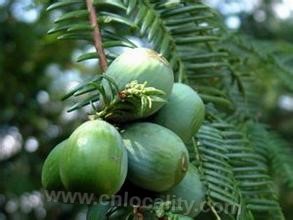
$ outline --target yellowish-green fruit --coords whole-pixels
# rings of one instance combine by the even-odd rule
[[[170,96],[167,104],[163,106],[157,114],[155,114],[152,120],[153,122],[161,125],[173,131],[186,143],[190,142],[191,138],[197,131],[200,127],[204,119],[205,113],[205,108],[204,104],[199,96],[192,88],[187,85],[180,83],[175,83],[173,87],[172,92]]]
[[[67,189],[71,191],[86,192],[92,192],[99,195],[104,194],[111,195],[117,192],[121,187],[125,180],[127,172],[127,153],[120,135],[113,125],[101,120],[92,120],[84,123],[75,130],[68,139],[66,148],[64,150],[61,159],[60,169],[61,179]]]
[[[131,49],[125,52],[116,58],[109,67],[104,75],[111,77],[117,84],[120,91],[124,89],[127,84],[133,81],[136,81],[141,84],[146,82],[148,87],[153,87],[166,93],[160,98],[167,99],[171,92],[174,80],[174,77],[172,69],[170,65],[166,59],[156,52],[150,49],[144,48],[134,48],[136,49]],[[165,103],[163,102],[154,102],[152,106],[143,112],[140,112],[141,106],[137,106],[137,111],[131,114],[126,111],[120,114],[111,115],[110,118],[115,121],[122,122],[134,120],[140,118],[148,117],[160,109]]]
[[[60,162],[60,158],[64,148],[66,147],[66,144],[67,140],[64,140],[64,141],[55,146],[51,151],[47,157],[45,161],[42,169],[42,173],[41,178],[42,184],[45,189],[54,190],[60,190],[64,188],[64,187],[61,181],[59,169]]]
[[[144,122],[145,123],[135,123],[126,128],[122,134],[125,145],[127,149],[129,162],[129,171],[128,179],[134,184],[142,188],[157,192],[160,192],[168,190],[180,182],[185,175],[188,168],[189,160],[188,152],[182,140],[172,131],[157,124]]]

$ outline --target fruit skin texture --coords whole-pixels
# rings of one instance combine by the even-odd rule
[[[174,195],[178,202],[179,199],[178,205],[182,205],[181,206],[182,209],[181,214],[193,217],[197,216],[200,212],[200,206],[204,199],[205,193],[204,187],[200,179],[197,169],[194,165],[190,164],[189,167],[188,172],[180,183],[168,191],[163,193],[161,197],[165,198],[163,197],[169,196],[169,198],[174,199]]]
[[[153,50],[145,48],[134,48],[136,49],[131,49],[125,52],[116,58],[112,63],[107,70],[105,74],[108,76],[113,78],[117,84],[120,91],[123,90],[128,83],[135,80],[139,83],[147,82],[147,87],[153,87],[157,89],[162,90],[166,94],[161,98],[167,99],[171,92],[174,81],[174,75],[172,69],[167,60]],[[153,104],[152,108],[145,111],[143,115],[138,114],[125,116],[116,120],[126,121],[131,120],[143,117],[147,117],[149,116],[161,108],[165,103],[157,102]]]
[[[135,123],[126,128],[126,129],[122,134],[124,142],[128,152],[128,159],[129,163],[128,178],[132,183],[142,188],[157,192],[160,192],[168,190],[181,181],[187,171],[189,162],[189,156],[186,147],[180,138],[170,130],[159,125],[145,122],[143,123]]]
[[[107,220],[107,213],[110,208],[111,208],[110,203],[106,202],[102,202],[104,203],[99,203],[96,205],[89,206],[87,213],[87,215],[86,220],[97,220],[95,219],[103,220]]]
[[[60,157],[63,152],[63,150],[66,145],[67,140],[64,140],[64,141],[55,146],[51,151],[47,157],[44,163],[42,170],[41,180],[43,187],[49,190],[60,190],[64,188],[64,187],[61,181],[59,170],[60,161]]]
[[[165,127],[168,128],[174,132],[186,143],[190,142],[191,138],[197,131],[201,125],[204,119],[205,113],[205,107],[201,99],[198,95],[192,88],[187,85],[180,83],[174,83],[172,91],[167,104],[161,108],[157,114],[154,117],[152,121]]]
[[[120,135],[118,131],[110,124],[102,120],[86,121],[74,131],[68,139],[66,148],[65,148],[61,157],[62,161],[60,168],[61,179],[67,189],[71,191],[88,192],[96,193],[99,195],[104,194],[111,195],[117,192],[121,187],[125,180],[127,172],[127,153]]]

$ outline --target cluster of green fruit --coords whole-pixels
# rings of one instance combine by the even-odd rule
[[[161,195],[171,194],[191,202],[197,201],[197,205],[202,201],[204,194],[203,187],[198,175],[197,170],[189,161],[189,155],[186,145],[190,143],[193,136],[198,130],[204,119],[204,104],[196,92],[187,85],[180,83],[174,83],[173,71],[167,61],[160,55],[150,49],[138,48],[126,52],[116,58],[104,74],[112,78],[118,86],[119,91],[123,91],[126,85],[134,81],[162,91],[162,98],[167,102],[153,100],[146,110],[128,113],[126,107],[124,112],[113,117],[109,116],[108,120],[97,119],[88,121],[79,126],[68,138],[53,149],[48,156],[44,164],[42,172],[42,183],[45,188],[52,190],[67,190],[75,192],[92,192],[98,195],[112,195],[118,192],[126,180],[143,190],[148,190]],[[191,211],[188,215],[194,217],[197,213]],[[116,128],[113,124],[118,125]]]

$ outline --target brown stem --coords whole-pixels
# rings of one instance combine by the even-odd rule
[[[93,28],[93,33],[92,31],[93,37],[94,45],[98,54],[99,58],[99,64],[102,71],[105,72],[108,66],[107,61],[104,50],[102,46],[102,39],[96,15],[96,11],[93,5],[93,0],[86,0],[86,3],[89,14],[89,17],[90,23]]]

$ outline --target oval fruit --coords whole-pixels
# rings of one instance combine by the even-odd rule
[[[44,188],[51,190],[60,190],[64,188],[63,184],[62,184],[59,171],[60,157],[67,142],[65,139],[64,141],[55,146],[51,151],[47,157],[44,163],[42,170],[41,181]]]
[[[204,187],[201,181],[196,167],[191,164],[189,166],[188,172],[180,183],[168,191],[162,194],[163,199],[164,198],[175,199],[174,204],[175,202],[175,207],[176,207],[182,210],[181,214],[193,217],[197,216],[200,212],[201,203],[203,202],[205,194]]]
[[[204,119],[205,113],[205,107],[201,99],[198,95],[192,88],[187,85],[180,83],[175,83],[173,87],[172,92],[170,96],[167,104],[161,108],[157,114],[153,117],[153,122],[161,125],[168,128],[174,132],[186,143],[188,143],[192,137],[197,131],[201,125]]]
[[[84,123],[75,130],[68,139],[66,148],[65,148],[61,157],[62,161],[60,168],[61,179],[67,189],[72,191],[87,192],[93,192],[100,195],[103,194],[111,195],[117,192],[121,187],[125,180],[127,172],[127,153],[120,135],[113,125],[101,120],[92,120]]]
[[[128,177],[131,182],[141,187],[142,188],[158,192],[166,191],[181,181],[187,170],[189,162],[189,156],[186,148],[183,142],[175,133],[168,129],[156,124],[144,122],[145,123],[136,123],[129,126],[122,134],[125,146],[126,146],[128,154],[129,166]]]
[[[147,87],[153,87],[157,89],[162,90],[165,94],[160,98],[167,99],[171,92],[174,80],[174,77],[172,69],[167,60],[160,55],[156,52],[150,49],[144,48],[134,48],[136,49],[131,49],[125,52],[116,58],[112,63],[107,70],[105,74],[110,77],[114,79],[117,84],[120,91],[124,89],[127,84],[133,81],[138,81],[136,82],[141,83],[147,82]],[[115,115],[115,120],[121,121],[125,121],[132,120],[149,116],[161,108],[165,103],[163,102],[154,102],[151,108],[140,114],[140,106],[138,106],[137,114],[123,114],[123,117],[119,117],[119,115]]]

